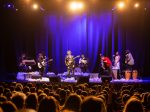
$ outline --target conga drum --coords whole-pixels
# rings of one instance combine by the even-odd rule
[[[132,75],[133,80],[137,80],[138,75],[138,71],[137,70],[133,70]]]
[[[125,79],[128,80],[131,78],[131,71],[127,70],[125,72]]]

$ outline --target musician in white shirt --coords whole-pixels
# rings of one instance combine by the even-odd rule
[[[114,62],[113,69],[121,70],[120,69],[120,56],[118,50],[113,57],[114,58]]]
[[[80,59],[79,60],[79,65],[82,71],[83,72],[87,72],[87,65],[88,67],[87,63],[88,64],[87,60],[83,54],[82,54]]]
[[[120,56],[118,50],[115,54],[114,56],[113,54],[113,67],[112,68],[114,76],[114,79],[118,79],[118,76],[121,76],[119,75],[120,69]]]

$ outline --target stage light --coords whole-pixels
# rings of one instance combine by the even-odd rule
[[[12,6],[9,4],[6,6],[9,8]]]
[[[8,3],[3,6],[9,9],[13,9],[14,7],[15,6],[11,3]]]
[[[118,6],[119,9],[123,9],[125,7],[125,3],[122,1],[123,2],[119,2],[117,6]]]
[[[78,10],[82,10],[84,8],[84,4],[81,2],[71,2],[69,5],[70,9],[73,11]]]
[[[139,6],[139,3],[135,3],[134,6],[136,8],[140,7]]]
[[[38,4],[33,4],[32,7],[35,11],[36,10],[39,8]]]

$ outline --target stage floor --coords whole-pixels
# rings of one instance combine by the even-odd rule
[[[54,83],[53,82],[57,83],[57,82],[61,83],[59,82],[66,83],[79,83],[79,78],[82,77],[82,80],[80,80],[80,83],[86,82],[89,83],[102,83],[102,78],[100,78],[98,77],[98,73],[85,73],[81,75],[80,73],[75,73],[75,75],[70,77],[67,77],[66,72],[55,75],[53,72],[47,73],[47,75],[43,77],[40,76],[38,72],[27,73],[19,72],[17,75],[17,81],[28,82],[50,82]],[[110,83],[149,83],[150,85],[150,79],[146,78],[142,79],[138,79],[134,80],[133,79],[127,80],[124,78],[120,78],[122,79],[112,80],[111,79]],[[88,80],[86,79],[88,76]]]
[[[131,80],[127,80],[123,78],[122,79],[112,80],[109,82],[114,83],[150,83],[150,80],[146,80],[144,79],[145,80],[140,79],[139,81],[139,79],[135,80],[129,79]],[[30,82],[54,82],[50,80],[52,79],[46,77],[42,77],[42,78],[35,79],[31,78],[26,79],[25,81]],[[61,79],[60,82],[75,83],[76,83],[79,81],[77,80],[73,77],[70,78],[67,78],[64,80]],[[101,78],[97,79],[89,79],[89,83],[102,83],[102,82]]]
[[[114,83],[150,83],[150,80],[147,80],[143,79],[145,80],[141,79],[133,80],[132,79],[128,80],[124,79],[123,77],[122,79],[112,80],[109,82]],[[27,78],[26,80],[23,81],[32,82],[51,82],[50,78],[44,77],[36,79],[31,78]],[[77,80],[73,77],[70,78],[67,78],[63,80],[61,78],[60,82],[75,83],[76,83],[79,81]],[[101,78],[97,78],[99,79],[89,79],[89,83],[102,83],[102,82]]]

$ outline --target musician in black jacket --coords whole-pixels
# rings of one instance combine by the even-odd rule
[[[39,73],[42,77],[45,73],[46,69],[46,55],[45,57],[43,53],[39,53],[38,56],[37,62],[39,71]]]

